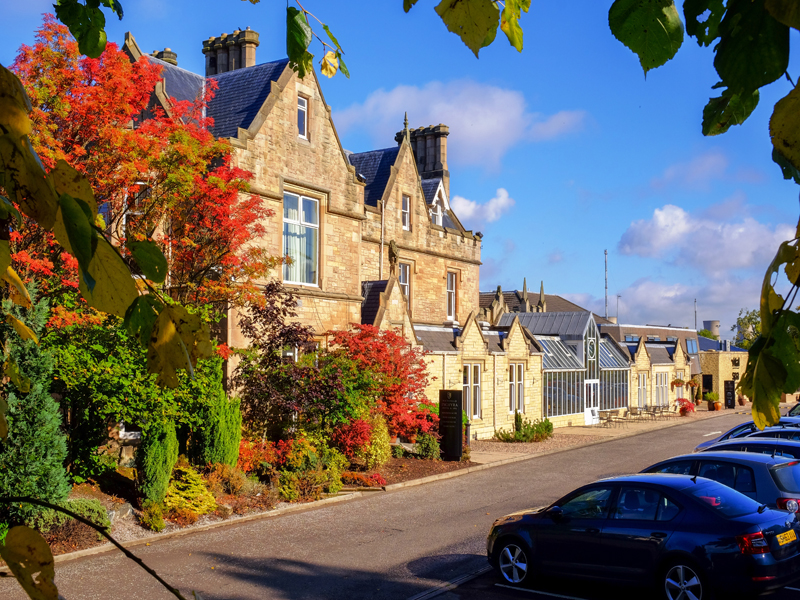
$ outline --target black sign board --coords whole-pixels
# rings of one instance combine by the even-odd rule
[[[447,461],[461,461],[463,445],[462,400],[462,391],[440,390],[439,405],[439,431],[441,438],[440,445],[443,459]]]

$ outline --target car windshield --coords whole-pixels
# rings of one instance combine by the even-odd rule
[[[721,436],[720,440],[728,440],[726,439],[741,437],[748,434],[752,432],[754,428],[751,423],[747,423],[733,429],[726,434]]]
[[[735,490],[715,482],[707,481],[685,489],[683,491],[701,501],[701,503],[713,510],[718,515],[728,518],[734,518],[758,511],[760,504],[741,493]]]
[[[773,478],[775,482],[782,491],[790,493],[800,493],[800,462],[794,461],[784,464],[775,466],[770,469]]]
[[[800,416],[800,402],[790,409],[787,416]]]

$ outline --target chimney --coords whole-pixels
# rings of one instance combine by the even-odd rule
[[[443,124],[439,124],[409,130],[409,140],[414,153],[418,171],[422,179],[442,178],[445,191],[449,199],[449,172],[447,162],[447,137],[449,133],[449,127]],[[405,131],[401,131],[394,136],[399,145],[405,137]]]
[[[162,51],[154,51],[149,55],[174,66],[178,66],[177,54],[169,48],[166,48]]]
[[[218,37],[211,37],[203,42],[203,52],[206,58],[206,77],[242,68],[256,66],[256,49],[259,44],[259,34],[248,27],[243,31],[236,29],[231,35],[223,33]]]

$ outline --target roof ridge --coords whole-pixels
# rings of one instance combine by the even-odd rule
[[[252,72],[253,69],[257,69],[269,65],[275,65],[281,63],[288,63],[289,59],[287,57],[282,59],[276,60],[263,63],[249,67],[245,67],[212,75],[207,78],[212,79],[217,79],[221,77],[223,78],[228,75],[235,74],[239,74],[247,72]]]
[[[201,79],[206,79],[203,76],[194,72],[179,66],[167,62],[152,56],[153,55],[142,55],[152,61],[156,61],[162,65],[168,66],[170,68],[177,69],[183,72],[191,75]]]

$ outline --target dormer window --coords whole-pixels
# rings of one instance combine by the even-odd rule
[[[297,116],[298,132],[298,137],[304,139],[308,139],[308,99],[302,96],[298,96]]]
[[[433,223],[439,226],[442,226],[442,208],[437,199],[434,204],[431,210],[431,218]]]
[[[402,229],[406,231],[410,231],[410,200],[409,196],[404,195],[402,196],[401,215],[402,225]]]

